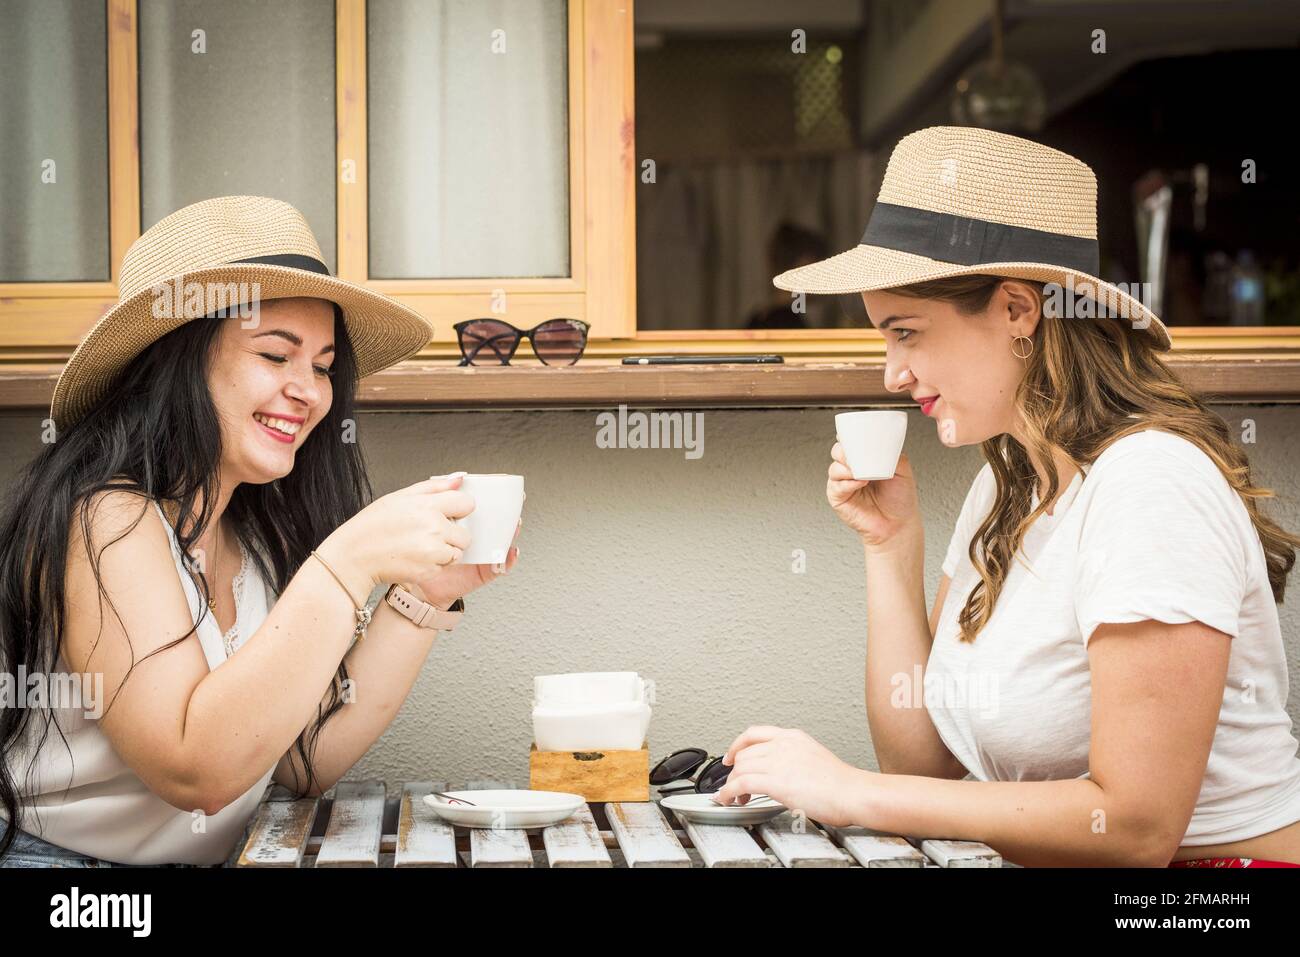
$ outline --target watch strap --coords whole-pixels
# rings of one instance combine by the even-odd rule
[[[417,626],[436,630],[451,631],[463,616],[464,608],[463,598],[459,598],[447,609],[440,609],[433,604],[420,599],[399,584],[395,583],[390,586],[384,597],[385,602]]]

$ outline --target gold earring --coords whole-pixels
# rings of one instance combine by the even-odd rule
[[[1026,359],[1033,353],[1033,340],[1026,336],[1018,336],[1013,338],[1012,350],[1013,354],[1022,359]],[[1015,342],[1021,339],[1024,339],[1029,342],[1029,351],[1023,355],[1016,351],[1015,346]]]

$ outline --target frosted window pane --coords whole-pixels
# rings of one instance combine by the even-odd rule
[[[554,277],[570,275],[567,100],[567,8],[561,0],[372,0],[367,5],[369,216],[369,261],[371,278]]]
[[[106,4],[77,0],[0,0],[0,281],[104,281],[110,277],[108,186]]]
[[[262,195],[287,201],[305,214],[331,271],[336,270],[335,169],[335,35],[334,0],[139,0],[142,228],[193,202],[221,195]],[[206,52],[193,52],[201,39]]]

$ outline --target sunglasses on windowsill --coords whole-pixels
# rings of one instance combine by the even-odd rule
[[[521,330],[502,320],[489,318],[460,321],[454,325],[462,357],[459,366],[486,365],[508,365],[523,338],[528,339],[535,354],[542,363],[552,366],[574,365],[585,349],[589,325],[581,320],[562,318],[549,319],[528,330]]]

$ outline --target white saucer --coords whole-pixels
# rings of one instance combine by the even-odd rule
[[[473,802],[473,806],[453,803],[432,794],[424,795],[424,801],[441,819],[455,825],[473,828],[519,829],[545,827],[560,823],[571,816],[587,802],[582,796],[570,793],[535,790],[490,789],[449,791],[443,793]]]
[[[788,809],[764,795],[753,795],[747,805],[724,806],[714,802],[712,794],[691,793],[663,798],[660,805],[677,813],[684,819],[693,823],[746,826],[756,825],[777,817]]]

